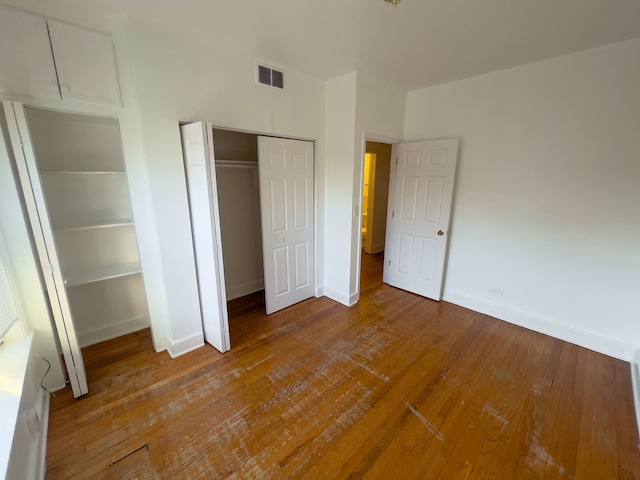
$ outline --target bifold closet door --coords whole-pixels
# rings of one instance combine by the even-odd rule
[[[187,179],[190,210],[202,318],[205,340],[221,352],[230,350],[230,340],[224,274],[217,186],[214,158],[212,127],[210,123],[198,122],[181,127],[184,160]]]
[[[313,211],[313,142],[260,136],[258,141],[260,188],[264,267],[266,312],[270,314],[313,296],[315,287]]]
[[[19,103],[4,101],[3,105],[13,151],[17,166],[22,190],[50,303],[74,397],[78,397],[89,392],[83,359],[70,307],[66,283],[62,271],[44,195],[32,142],[23,106]]]

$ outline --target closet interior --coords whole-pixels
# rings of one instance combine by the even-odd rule
[[[253,134],[213,128],[215,167],[217,181],[221,234],[222,238],[225,284],[227,300],[233,300],[264,289],[264,277],[258,162],[258,136]]]
[[[25,109],[47,210],[53,231],[57,252],[64,276],[74,324],[81,347],[117,337],[149,326],[149,314],[139,259],[127,178],[125,170],[119,125],[116,119],[30,108]]]

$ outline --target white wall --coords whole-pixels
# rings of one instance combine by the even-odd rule
[[[358,213],[353,219],[351,229],[351,242],[350,263],[351,267],[349,291],[352,301],[359,299],[360,267],[361,243],[360,239],[361,231],[361,207],[364,160],[366,149],[366,140],[383,141],[390,143],[396,143],[402,140],[404,133],[405,112],[407,95],[405,91],[384,83],[366,74],[358,72],[357,81],[356,122],[355,128],[356,148],[353,163],[354,174],[352,199]]]
[[[365,146],[366,140],[397,142],[402,138],[404,125],[406,93],[360,72],[354,72],[327,82],[326,132],[327,146],[326,170],[325,293],[329,297],[346,305],[353,305],[359,298],[361,235],[361,207]]]
[[[325,211],[326,218],[324,243],[325,249],[325,271],[324,294],[337,301],[347,305],[351,304],[349,297],[349,278],[350,272],[347,268],[350,262],[351,228],[353,217],[360,215],[360,210],[354,208],[353,194],[354,164],[356,146],[354,133],[356,117],[356,72],[326,82],[326,142]]]
[[[447,300],[578,343],[598,351],[629,360],[640,339],[640,241],[640,83],[640,38],[604,47],[410,93],[407,100],[405,137],[407,141],[460,136],[461,142],[445,290]],[[503,297],[489,294],[491,286],[504,290]]]

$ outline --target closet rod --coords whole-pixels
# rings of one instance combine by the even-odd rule
[[[242,168],[258,168],[258,162],[242,161],[224,160],[220,160],[216,159],[214,164],[221,167]]]

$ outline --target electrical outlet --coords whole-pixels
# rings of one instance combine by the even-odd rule
[[[494,287],[490,287],[489,292],[491,294],[498,296],[502,296],[503,294],[503,289],[501,289]]]

